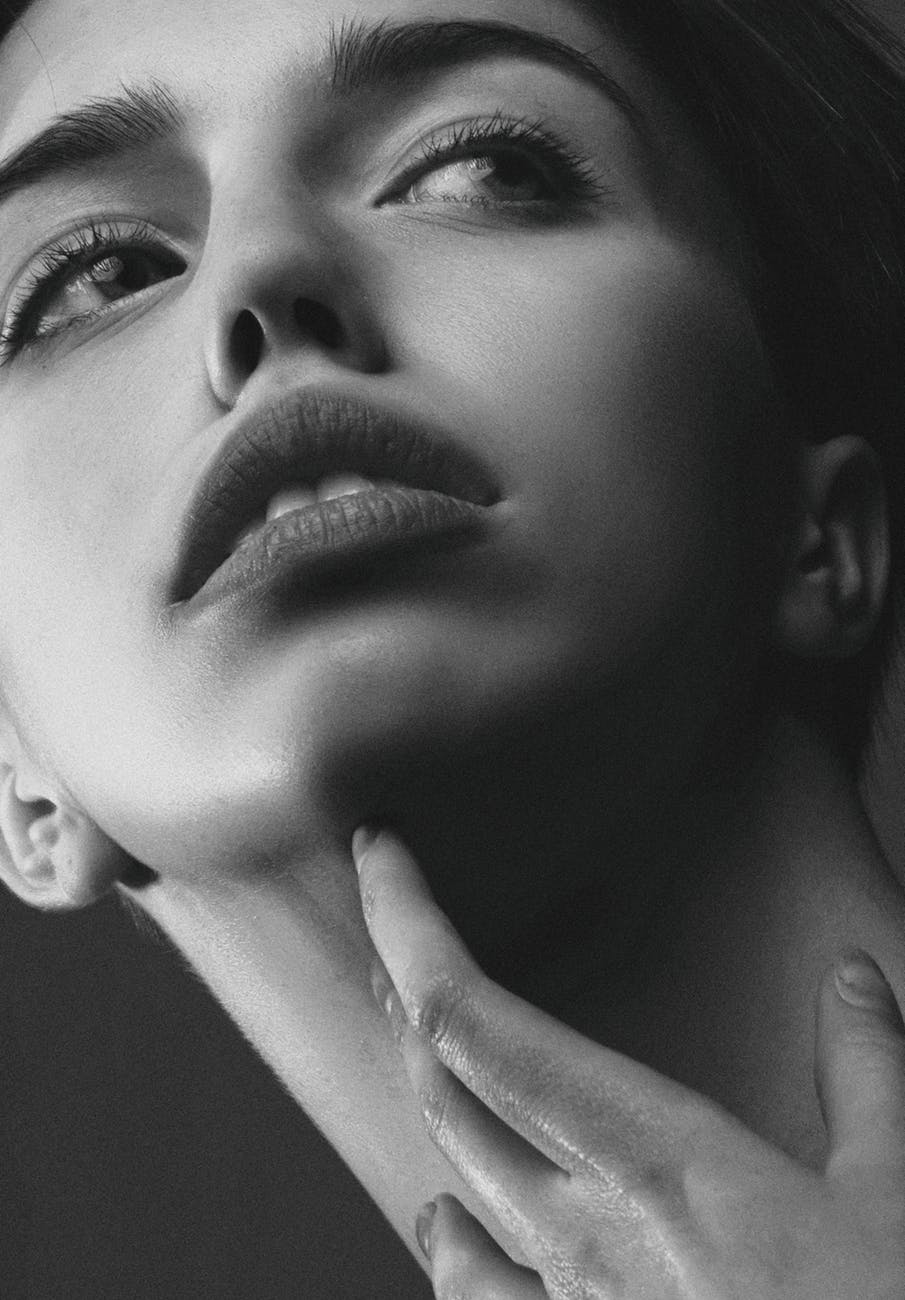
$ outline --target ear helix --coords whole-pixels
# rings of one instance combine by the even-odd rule
[[[775,631],[779,647],[798,658],[843,659],[858,653],[871,638],[883,608],[887,580],[889,546],[883,478],[875,453],[863,439],[842,435],[824,443],[803,445],[800,466],[802,493],[801,512],[775,617]]]
[[[87,906],[107,892],[117,880],[122,862],[122,854],[85,814],[63,807],[57,807],[52,814],[35,823],[30,832],[31,841],[43,846],[52,866],[58,889],[68,906],[75,908]]]
[[[798,567],[802,573],[811,574],[817,571],[827,563],[828,557],[825,537],[818,523],[812,516],[808,515],[804,522],[798,549]]]
[[[85,907],[106,893],[117,879],[125,857],[114,843],[83,813],[47,799],[25,797],[17,789],[16,770],[9,769],[0,789],[0,819],[5,847],[3,874],[9,887],[26,902],[49,911]]]

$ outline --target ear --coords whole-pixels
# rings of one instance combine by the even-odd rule
[[[839,437],[820,444],[803,444],[800,467],[801,501],[782,594],[776,610],[775,631],[778,647],[798,657],[841,659],[858,653],[870,641],[883,608],[889,576],[890,552],[886,495],[880,465],[872,448],[860,437]]]
[[[59,796],[48,781],[4,763],[0,767],[0,878],[21,901],[45,910],[58,911],[86,906],[107,892],[127,866],[128,858],[86,815]]]

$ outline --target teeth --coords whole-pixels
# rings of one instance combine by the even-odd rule
[[[265,522],[264,517],[259,517],[246,527],[238,536],[232,548],[232,553],[239,549],[242,544],[247,540],[263,526]]]
[[[353,495],[377,487],[397,486],[391,480],[370,480],[360,475],[348,472],[325,476],[314,484],[294,484],[278,492],[270,499],[264,516],[259,516],[248,525],[237,538],[233,548],[234,552],[264,525],[290,512],[348,495]]]
[[[326,476],[316,484],[316,500],[321,501],[327,501],[343,496],[356,494],[365,491],[374,486],[372,481],[353,473]]]
[[[319,499],[312,485],[302,484],[297,484],[281,491],[274,495],[268,504],[266,515],[266,522],[270,522],[291,511],[313,505]]]

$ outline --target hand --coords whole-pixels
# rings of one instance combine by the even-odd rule
[[[418,1238],[427,1244],[437,1300],[611,1300],[901,1300],[905,1295],[905,1028],[889,987],[871,960],[853,952],[825,978],[818,997],[817,1082],[830,1143],[826,1168],[815,1173],[759,1138],[715,1103],[584,1037],[493,983],[477,968],[447,918],[438,910],[410,854],[391,832],[362,830],[353,843],[367,925],[385,969],[376,965],[375,990],[390,1016],[431,1137],[519,1248],[531,1268],[516,1265],[491,1235],[451,1196],[422,1212]]]

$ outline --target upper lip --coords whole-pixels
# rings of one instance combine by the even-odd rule
[[[203,474],[186,513],[179,546],[173,600],[188,601],[229,556],[238,535],[262,513],[274,492],[293,483],[311,482],[330,473],[349,471],[371,478],[391,479],[409,487],[438,491],[481,506],[493,505],[500,497],[491,476],[481,461],[441,430],[429,430],[413,419],[342,394],[310,389],[290,393],[265,408],[249,414],[228,435]]]

